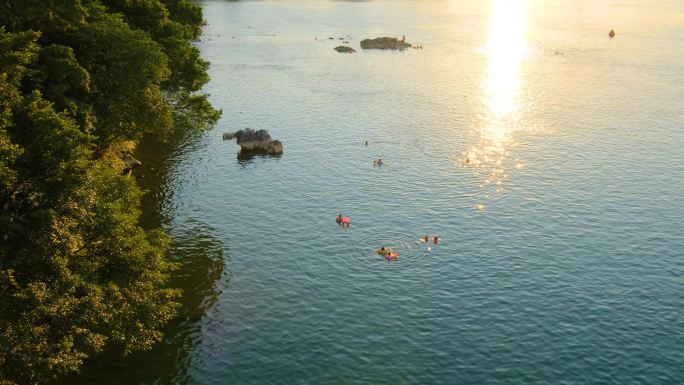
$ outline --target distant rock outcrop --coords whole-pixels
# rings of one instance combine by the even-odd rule
[[[337,52],[344,53],[354,53],[357,51],[352,48],[347,46],[338,46],[334,48]]]
[[[411,44],[405,42],[405,41],[390,37],[381,37],[373,39],[365,39],[360,42],[361,47],[365,49],[384,49],[401,50],[411,48]]]
[[[238,145],[240,145],[242,150],[249,151],[263,152],[274,155],[281,154],[283,151],[283,146],[281,142],[277,140],[273,140],[267,130],[262,129],[257,131],[256,130],[249,128],[232,133],[223,133],[223,139],[227,140],[235,138]]]

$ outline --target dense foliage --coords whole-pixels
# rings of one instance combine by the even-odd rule
[[[203,19],[199,6],[187,0],[0,0],[0,384],[35,384],[78,370],[85,360],[106,348],[119,349],[124,353],[148,348],[161,338],[160,328],[174,315],[178,292],[167,287],[168,272],[174,267],[164,258],[170,240],[158,230],[144,230],[139,224],[141,192],[134,179],[123,176],[101,158],[114,142],[137,140],[144,134],[170,135],[175,130],[200,129],[214,124],[220,115],[198,91],[207,80],[207,65],[191,42],[199,36]]]

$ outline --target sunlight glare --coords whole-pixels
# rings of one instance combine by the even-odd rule
[[[495,0],[494,5],[494,13],[490,21],[490,34],[487,46],[488,62],[487,82],[485,98],[485,103],[487,107],[488,118],[494,123],[498,122],[503,119],[509,120],[515,117],[518,111],[517,96],[521,85],[519,75],[521,63],[527,53],[525,33],[527,26],[525,5],[523,0]]]
[[[482,102],[483,112],[479,116],[475,126],[479,133],[479,143],[470,147],[460,159],[461,165],[473,168],[484,180],[484,186],[493,186],[496,192],[500,192],[504,181],[508,178],[505,169],[512,167],[519,171],[525,164],[516,159],[514,166],[508,161],[509,149],[516,145],[512,134],[521,129],[522,104],[520,95],[522,86],[521,69],[523,60],[529,55],[526,39],[527,15],[525,0],[493,0],[492,5],[492,14],[489,25],[489,36],[485,51],[487,58],[487,67],[483,83]]]

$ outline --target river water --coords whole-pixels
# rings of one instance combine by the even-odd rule
[[[684,384],[684,4],[680,1],[499,0],[489,1],[287,1],[201,1],[208,24],[198,47],[212,64],[207,91],[224,116],[214,131],[167,146],[146,145],[148,207],[159,211],[158,221],[177,241],[171,256],[185,265],[173,282],[186,291],[182,316],[168,329],[166,341],[149,353],[134,356],[123,362],[93,365],[78,379],[85,383],[130,384]],[[233,141],[222,141],[221,133],[245,128],[266,129],[285,144],[282,157],[244,156]],[[360,50],[360,38],[400,36],[424,48],[402,51]],[[393,248],[400,258],[388,262],[374,250],[382,245]],[[351,217],[351,228],[339,228],[334,221],[338,213]],[[345,41],[358,52],[343,55],[332,50]],[[420,243],[421,235],[440,236],[440,244]],[[374,158],[386,164],[374,168]]]

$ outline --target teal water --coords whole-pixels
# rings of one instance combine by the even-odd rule
[[[429,1],[290,1],[201,1],[208,24],[198,48],[212,64],[207,91],[224,116],[216,129],[154,155],[155,145],[146,149],[152,202],[158,202],[161,223],[177,241],[172,257],[186,264],[175,283],[186,290],[185,309],[159,348],[120,363],[90,367],[79,379],[87,383],[210,384],[682,384],[684,380],[684,9],[680,1]],[[235,142],[221,140],[221,133],[247,127],[266,129],[286,147],[282,157],[242,156]],[[402,35],[425,48],[401,52],[361,51],[360,38]],[[400,252],[398,261],[387,262],[373,251],[384,244]],[[356,54],[338,54],[332,49],[342,41],[326,39],[348,36]],[[351,216],[352,227],[342,230],[333,221],[338,213]],[[429,247],[417,240],[423,234],[442,236],[443,242]],[[386,165],[374,168],[372,160],[382,157]],[[611,27],[618,33],[612,41],[606,36]]]

